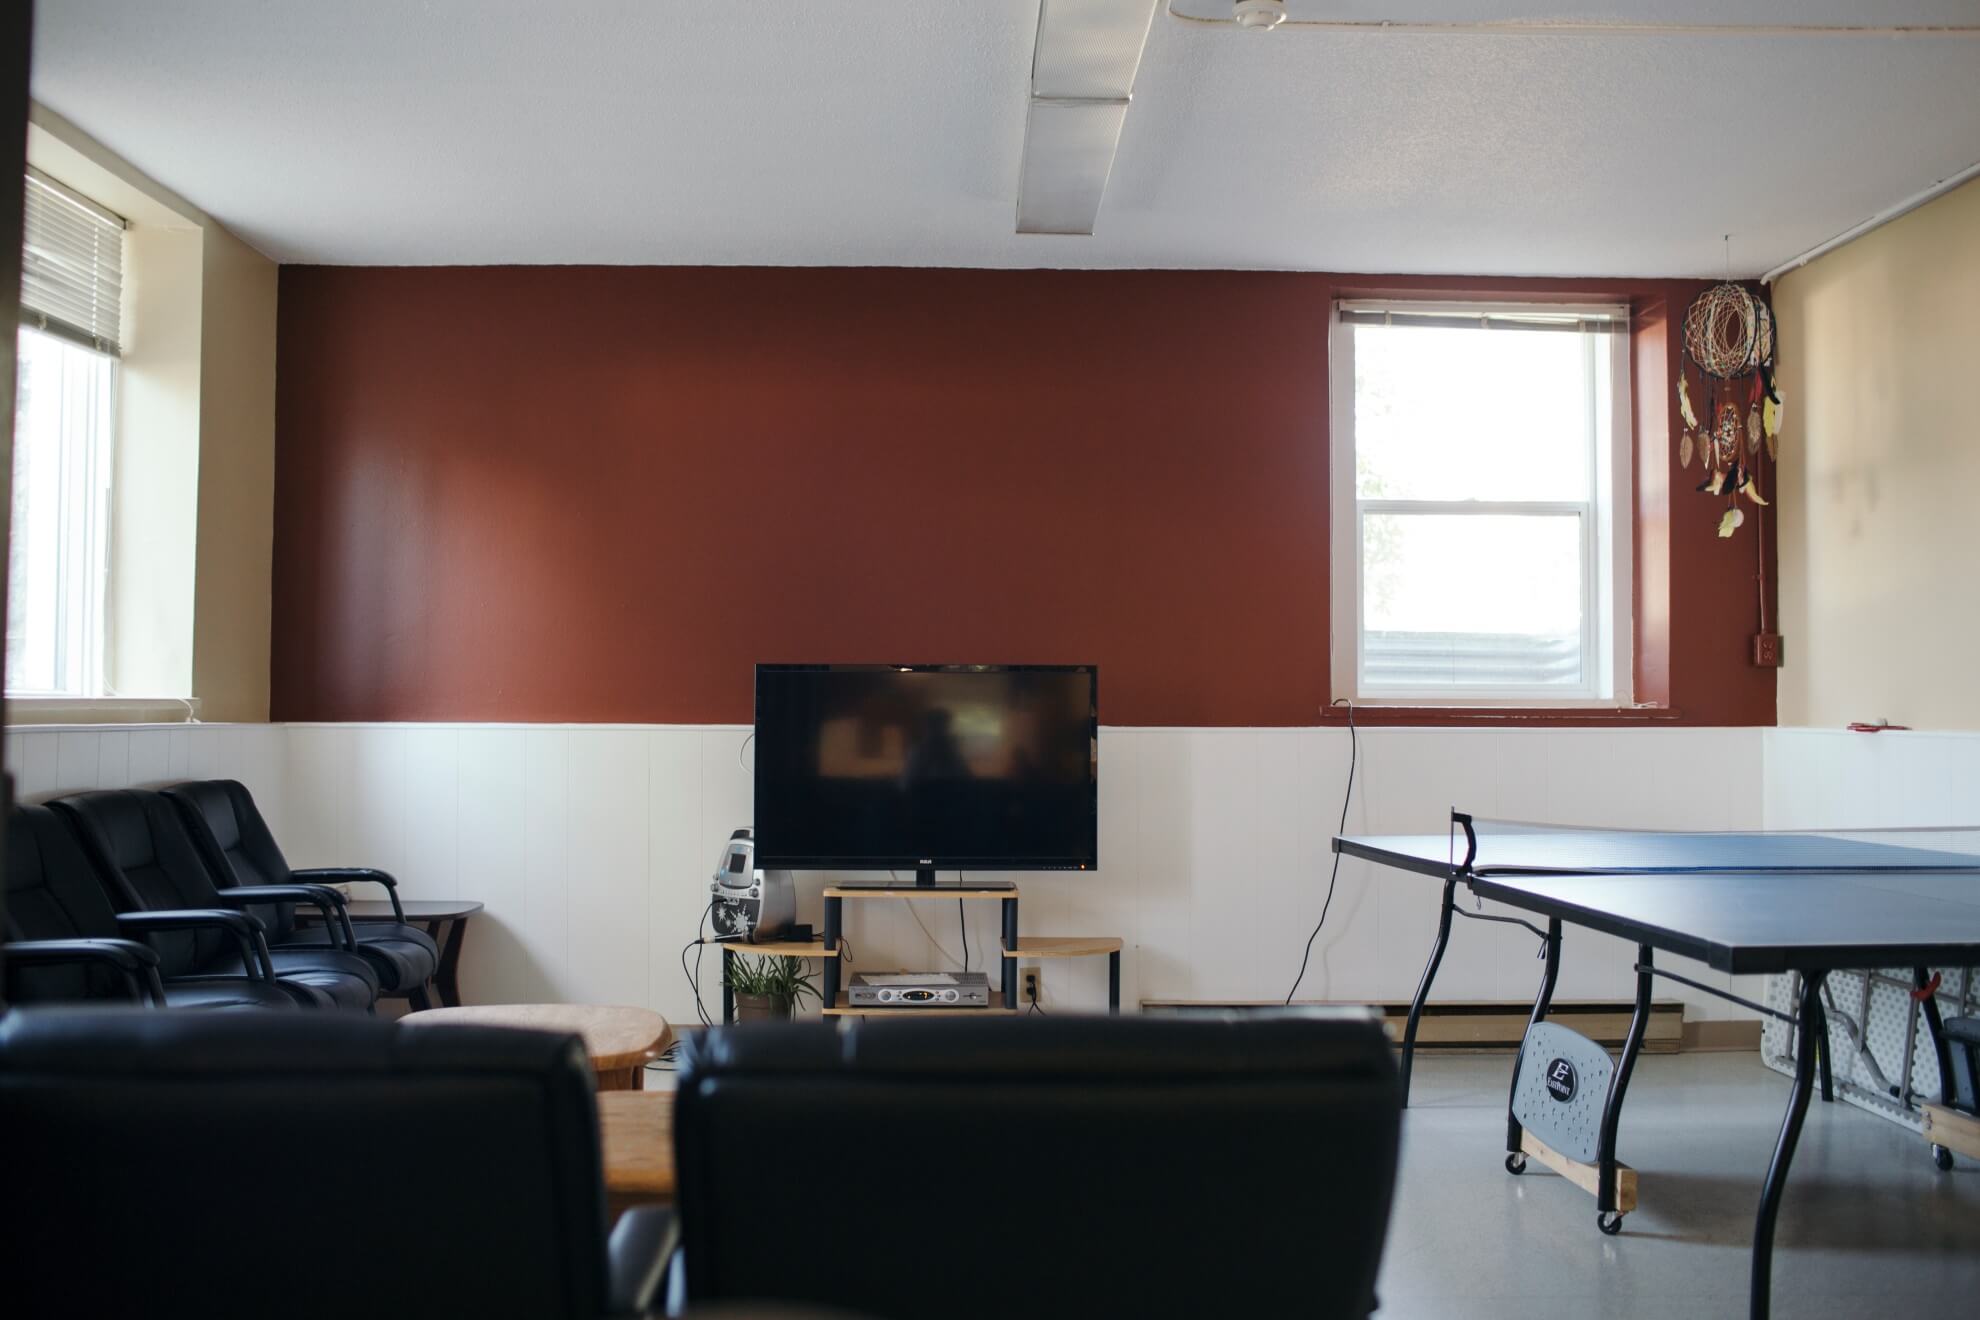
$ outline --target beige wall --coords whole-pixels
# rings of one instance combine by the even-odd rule
[[[198,208],[140,172],[56,114],[34,106],[28,155],[37,166],[127,217],[126,348],[120,375],[119,448],[113,490],[108,676],[115,697],[196,697],[203,720],[262,721],[268,717],[277,267]],[[105,703],[41,703],[9,707],[10,723],[158,719]]]
[[[266,721],[269,709],[277,265],[220,227],[210,223],[204,230],[197,550],[192,677],[202,719],[216,721]]]
[[[1980,182],[1972,183],[1787,275],[1775,286],[1786,409],[1779,477],[1781,620],[1787,651],[1779,689],[1780,724],[1829,726],[1880,718],[1919,728],[1980,729],[1980,408]]]

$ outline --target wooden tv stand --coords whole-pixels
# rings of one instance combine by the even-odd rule
[[[730,961],[737,953],[822,959],[822,1011],[825,1016],[927,1016],[1012,1015],[1018,1014],[1018,963],[1021,958],[1055,958],[1106,955],[1109,960],[1109,1012],[1119,1014],[1121,938],[1115,937],[1019,937],[1018,932],[1018,887],[1010,881],[990,881],[924,885],[882,882],[837,884],[823,889],[823,940],[757,943],[723,942],[723,1021],[733,1021],[732,996],[728,986]],[[844,901],[897,897],[911,901],[931,900],[996,901],[1002,905],[1001,988],[992,992],[989,1007],[917,1008],[850,1006],[841,988],[840,941]]]

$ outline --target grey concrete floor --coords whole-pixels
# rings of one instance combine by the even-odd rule
[[[1596,1231],[1594,1198],[1536,1163],[1517,1178],[1502,1169],[1509,1056],[1427,1057],[1418,1062],[1404,1129],[1401,1175],[1379,1287],[1382,1320],[1459,1317],[1483,1320],[1555,1320],[1570,1317],[1733,1317],[1747,1314],[1750,1239],[1762,1180],[1777,1137],[1790,1084],[1749,1053],[1642,1056],[1635,1070],[1619,1133],[1619,1156],[1638,1170],[1640,1205],[1613,1239]],[[1980,1161],[1961,1160],[1952,1173],[1937,1172],[1919,1135],[1839,1102],[1826,1105],[1812,1100],[1783,1201],[1774,1257],[1774,1315],[1782,1320],[1974,1315],[1980,1299]]]

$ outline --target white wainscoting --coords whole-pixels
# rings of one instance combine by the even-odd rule
[[[406,897],[478,897],[488,909],[470,928],[461,973],[470,1002],[560,999],[649,1004],[677,1021],[693,1020],[693,998],[679,960],[704,906],[707,881],[728,831],[750,821],[751,782],[741,726],[306,725],[8,731],[7,755],[24,798],[209,775],[238,776],[252,787],[295,865],[362,864],[394,871]],[[1024,932],[1123,936],[1123,1002],[1149,998],[1252,1000],[1284,997],[1324,895],[1348,768],[1349,736],[1344,729],[1107,728],[1101,733],[1100,871],[1019,876]],[[1481,815],[1653,828],[1737,828],[1758,825],[1764,805],[1762,731],[1749,729],[1382,729],[1363,731],[1349,832],[1441,831],[1453,806]],[[1413,990],[1435,926],[1436,882],[1347,861],[1301,998],[1404,1000]],[[1529,999],[1538,981],[1534,939],[1516,927],[1460,922],[1437,983],[1437,998]],[[847,933],[859,969],[946,966],[901,901],[849,907]],[[1569,930],[1557,994],[1564,998],[1628,998],[1632,950],[1611,938]],[[1052,961],[1043,968],[1045,1007],[1093,1009],[1105,1004],[1104,959]],[[968,907],[972,966],[995,952],[996,911],[988,904]],[[956,909],[927,904],[918,911],[943,949],[959,954]],[[1667,983],[1657,993],[1687,1000],[1692,1017],[1744,1016],[1726,1003]],[[800,876],[800,919],[816,922],[825,874]],[[720,997],[715,955],[701,975],[711,1013]],[[1672,966],[1717,985],[1726,978],[1675,961]]]

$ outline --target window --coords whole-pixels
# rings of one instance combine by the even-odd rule
[[[1333,584],[1335,693],[1362,701],[1409,704],[1544,705],[1627,704],[1630,698],[1628,309],[1613,307],[1342,302],[1331,338],[1333,420]]]
[[[84,697],[102,695],[106,565],[121,286],[123,221],[32,170],[27,179],[21,320],[18,344],[6,646],[7,691],[12,695]]]

